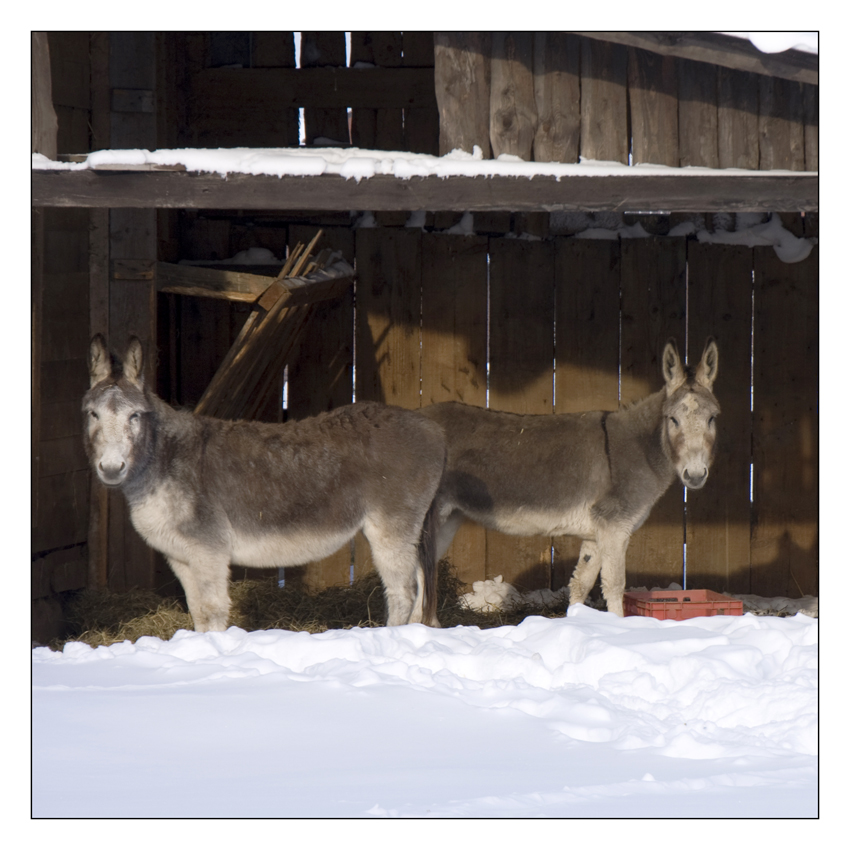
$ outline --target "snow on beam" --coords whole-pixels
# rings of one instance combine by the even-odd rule
[[[702,174],[647,174],[635,169],[633,174],[516,177],[510,176],[397,177],[379,174],[358,182],[333,173],[310,176],[229,174],[225,179],[215,174],[156,170],[136,171],[94,171],[32,170],[32,207],[233,209],[414,211],[418,210],[531,212],[535,211],[704,212],[814,212],[818,210],[818,175],[765,172],[745,176],[720,170]]]

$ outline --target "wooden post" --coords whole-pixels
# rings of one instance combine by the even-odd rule
[[[403,150],[403,131],[402,108],[370,109],[358,108],[351,111],[351,141],[355,147],[383,150]],[[351,66],[358,62],[368,63],[377,67],[401,67],[402,32],[351,32]],[[368,69],[361,72],[368,75]]]
[[[533,57],[533,34],[529,32],[493,32],[492,39],[490,101],[490,140],[494,158],[504,153],[518,156],[527,161],[532,159],[532,147],[537,127],[537,113],[534,94]]]
[[[439,155],[439,114],[435,103],[426,107],[412,107],[404,109],[404,150],[435,155]],[[402,33],[403,58],[401,63],[405,67],[420,67],[434,69],[434,32],[406,31]]]
[[[776,169],[805,170],[804,134],[802,116],[803,97],[802,84],[761,75],[759,79],[759,168],[767,170]]]
[[[471,153],[475,145],[480,147],[485,159],[490,158],[490,76],[491,36],[490,32],[435,32],[435,85],[440,125],[440,137],[439,152],[441,156],[457,148]]]

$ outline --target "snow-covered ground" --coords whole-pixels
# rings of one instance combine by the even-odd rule
[[[564,619],[528,618],[522,624],[489,630],[467,627],[437,630],[421,626],[333,631],[317,635],[279,631],[202,634],[180,631],[167,643],[153,637],[95,649],[73,642],[61,652],[33,649],[33,816],[46,817],[674,817],[815,817],[818,813],[818,621],[803,614],[785,618],[755,616],[698,618],[679,623],[640,617],[621,618],[578,605]]]

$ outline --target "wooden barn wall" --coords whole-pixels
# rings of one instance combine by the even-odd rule
[[[803,263],[782,264],[771,249],[702,244],[677,237],[606,241],[565,238],[535,241],[493,236],[457,236],[408,228],[373,228],[354,231],[353,248],[358,270],[355,316],[348,303],[335,306],[335,315],[309,338],[322,359],[304,356],[303,366],[290,366],[288,394],[291,416],[311,414],[344,401],[352,388],[358,400],[373,399],[412,408],[451,399],[496,409],[543,414],[618,407],[661,387],[659,354],[671,335],[691,362],[698,360],[708,334],[718,337],[721,373],[715,389],[722,408],[719,454],[708,485],[685,500],[682,487],[672,487],[631,542],[628,560],[628,585],[681,583],[686,564],[688,586],[791,597],[817,593],[817,380],[817,248]],[[523,588],[560,587],[568,581],[579,549],[574,538],[513,538],[469,525],[461,529],[448,556],[466,583],[499,575]],[[367,543],[358,537],[353,548],[297,572],[314,584],[343,583],[371,569]],[[333,388],[325,380],[332,361]]]
[[[818,170],[818,87],[716,66],[562,32],[438,32],[435,43],[435,85],[440,118],[440,155],[457,148],[471,152],[477,144],[486,159],[506,153],[528,160],[578,162],[579,158],[620,162],[626,164],[652,163],[673,166],[735,167],[753,169]]]
[[[711,245],[672,236],[613,241],[560,237],[537,241],[501,235],[462,236],[397,227],[357,229],[326,222],[321,245],[340,250],[358,270],[357,291],[324,308],[288,369],[286,416],[299,419],[356,399],[373,399],[412,409],[449,399],[504,410],[545,414],[596,409],[616,409],[661,387],[659,353],[672,335],[692,363],[699,359],[707,335],[716,336],[720,346],[720,375],[715,389],[722,408],[719,452],[707,487],[686,500],[682,487],[672,486],[631,542],[628,560],[628,585],[680,583],[686,566],[688,586],[774,596],[818,593],[817,248],[803,263],[783,264],[771,248]],[[469,525],[461,528],[448,555],[466,583],[499,575],[523,588],[560,587],[568,582],[580,545],[575,538],[514,538]],[[180,335],[186,337],[180,374],[191,375],[192,391],[198,394],[239,329],[241,307],[170,295],[180,303]],[[359,536],[352,545],[319,563],[287,571],[287,578],[301,578],[318,587],[343,583],[372,569],[367,543]],[[317,225],[291,222],[284,230],[289,245],[309,240]],[[232,227],[232,239],[243,239],[242,225]],[[188,351],[203,351],[203,373],[195,357]]]

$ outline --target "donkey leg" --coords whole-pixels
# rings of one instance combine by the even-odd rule
[[[593,586],[600,571],[601,563],[596,542],[591,540],[584,540],[582,543],[577,564],[569,584],[569,605],[578,604],[583,604]]]
[[[387,605],[387,626],[393,626],[422,621],[422,598],[424,590],[424,574],[418,557],[418,538],[413,541],[406,539],[411,536],[407,529],[400,531],[393,525],[400,522],[399,517],[391,520],[368,521],[364,524],[363,531],[370,545],[373,561],[383,583]]]
[[[229,563],[217,558],[199,558],[188,563],[168,557],[169,564],[183,587],[195,630],[199,632],[214,631],[222,631],[227,628],[230,608],[229,589]]]
[[[450,511],[446,516],[442,510],[439,514],[439,527],[437,535],[436,559],[438,561],[444,557],[453,540],[456,533],[462,523],[464,518],[460,511]]]
[[[623,606],[623,595],[625,588],[625,556],[630,536],[627,532],[610,532],[600,537],[601,575],[602,590],[608,611],[622,617],[624,613]]]

